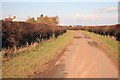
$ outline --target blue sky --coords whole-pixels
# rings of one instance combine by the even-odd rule
[[[8,2],[6,1],[6,2],[2,2],[2,17],[0,17],[0,19],[3,18],[8,17],[9,15],[13,16],[15,15],[17,16],[17,20],[25,20],[29,17],[35,17],[35,18],[41,15],[41,14],[49,16],[56,16],[56,14],[59,18],[59,23],[62,25],[93,25],[97,25],[112,24],[116,24],[118,20],[117,16],[118,16],[117,10],[118,6],[118,3],[116,2]]]
[[[118,2],[120,0],[0,0],[3,2]]]

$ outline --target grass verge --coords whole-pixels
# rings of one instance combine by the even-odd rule
[[[53,59],[58,55],[60,51],[66,47],[70,42],[72,39],[74,35],[72,31],[67,31],[64,35],[60,36],[56,39],[51,39],[51,40],[40,43],[37,45],[33,47],[31,47],[22,52],[19,53],[19,55],[8,61],[3,62],[2,65],[3,65],[2,68],[3,72],[2,70],[2,77],[5,78],[26,78],[34,76],[35,73],[41,71],[41,72],[45,70],[47,66],[46,64],[45,66],[45,63]]]
[[[104,49],[107,53],[108,56],[112,58],[111,59],[116,63],[118,62],[118,41],[115,40],[115,39],[101,35],[100,35],[86,31],[83,31],[83,32],[91,37],[95,40],[99,42],[100,42],[100,43]]]

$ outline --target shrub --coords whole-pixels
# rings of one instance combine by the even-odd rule
[[[51,24],[41,23],[34,23],[22,22],[2,21],[2,47],[5,48],[11,48],[15,47],[20,48],[18,47],[25,46],[27,42],[29,46],[30,44],[35,42],[39,40],[38,39],[41,41],[42,40],[47,40],[51,38],[52,37],[56,38],[60,35],[61,35],[66,32],[66,30],[63,26],[49,25]],[[55,37],[53,36],[54,34],[55,36]]]

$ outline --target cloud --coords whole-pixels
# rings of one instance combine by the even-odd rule
[[[108,19],[119,21],[118,20],[118,15],[114,15],[112,16],[110,16],[112,17]]]
[[[96,14],[84,14],[78,13],[74,15],[73,18],[74,19],[78,20],[82,20],[87,21],[85,20],[89,21],[87,20],[92,20],[92,21],[100,19],[100,18],[101,17]]]
[[[114,12],[118,11],[118,7],[107,7],[109,8],[104,8],[96,10],[95,13],[105,13],[110,12]]]
[[[89,25],[93,24],[97,24],[95,25],[102,24],[112,24],[117,23],[118,19],[118,15],[116,14],[113,15],[112,13],[112,15],[108,14],[109,15],[104,15],[92,13],[77,13],[73,15],[71,21],[72,19],[72,24],[73,22],[78,24],[79,24],[79,23],[84,25],[85,24],[91,24]]]
[[[64,23],[71,24],[69,23],[74,24],[79,24],[86,25],[86,24],[90,25],[94,25],[107,24],[113,24],[118,22],[118,13],[114,13],[112,14],[109,12],[117,12],[118,8],[116,7],[108,7],[110,8],[106,8],[98,9],[92,12],[86,12],[88,13],[84,12],[79,12],[75,13],[71,16],[65,18],[64,16],[62,19],[63,20],[59,22]],[[102,13],[107,13],[105,14],[100,14]]]

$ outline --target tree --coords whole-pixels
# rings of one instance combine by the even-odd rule
[[[37,22],[45,22],[44,19],[43,14],[41,14],[40,17],[37,17]]]
[[[36,21],[34,18],[35,17],[29,18],[28,17],[27,22],[32,22],[45,23],[54,25],[58,25],[59,21],[57,20],[59,20],[58,16],[53,16],[51,17],[45,16],[44,17],[42,13],[39,18],[38,16]]]
[[[59,22],[58,21],[59,17],[58,19],[58,16],[49,17],[47,16],[44,17],[42,13],[40,17],[37,17],[37,22],[48,23],[46,24],[58,25]]]
[[[58,16],[54,16],[56,17],[51,17],[51,23],[55,25],[58,25],[59,22],[58,21],[59,17],[58,19]]]
[[[36,22],[36,21],[33,16],[32,18],[28,18],[27,21],[28,22]]]
[[[41,14],[41,17],[43,17],[43,14]]]

